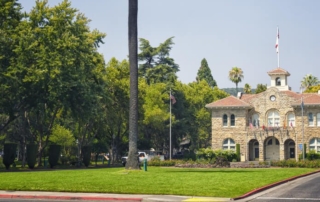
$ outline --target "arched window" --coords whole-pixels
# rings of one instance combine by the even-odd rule
[[[278,126],[276,127],[280,126],[280,117],[278,112],[279,111],[273,110],[269,112],[267,117],[268,119],[268,126],[270,127],[274,127]]]
[[[290,127],[295,127],[295,117],[294,113],[290,112],[289,114],[288,112],[287,119],[287,126]]]
[[[223,126],[227,126],[228,124],[228,117],[225,113],[223,116]]]
[[[281,81],[280,77],[277,77],[276,80],[276,86],[281,86]]]
[[[320,113],[317,113],[317,125],[319,128],[320,124]]]
[[[252,125],[256,127],[259,127],[260,123],[259,125],[259,114],[253,114],[252,117]]]
[[[314,138],[310,140],[309,145],[309,149],[312,150],[317,151],[315,152],[320,153],[320,138]]]
[[[313,113],[308,113],[308,118],[309,126],[313,126],[314,125],[313,120],[314,122]]]
[[[235,126],[235,116],[233,113],[230,117],[230,124],[231,126]]]
[[[223,150],[235,150],[235,143],[233,139],[229,138],[228,138],[224,140],[223,145]]]

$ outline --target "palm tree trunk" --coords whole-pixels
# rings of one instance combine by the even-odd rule
[[[127,161],[126,165],[126,169],[140,169],[139,165],[137,153],[138,126],[138,66],[137,51],[138,47],[137,28],[138,1],[139,0],[128,0],[129,4],[128,30],[129,52],[130,74],[130,99],[129,122],[129,152]]]

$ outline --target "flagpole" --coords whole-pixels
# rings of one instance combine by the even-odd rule
[[[280,64],[279,53],[279,29],[277,26],[277,54],[278,64],[278,68],[280,68]]]
[[[170,138],[169,136],[170,142],[169,140],[170,144],[169,142],[170,147],[169,145],[170,149],[170,153],[169,154],[170,156],[170,161],[171,159],[172,153],[171,155],[172,150],[171,145],[172,145],[171,140],[171,103],[172,105],[171,100],[171,87],[170,89],[170,95],[169,99],[170,101]]]
[[[302,151],[303,155],[303,160],[305,160],[305,150],[304,146],[305,148],[304,143],[304,110],[303,95],[303,88],[301,85],[301,102],[302,118],[302,143],[303,147],[302,147],[303,149],[303,153]]]

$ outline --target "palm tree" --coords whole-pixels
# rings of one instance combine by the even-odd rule
[[[137,25],[138,3],[138,0],[128,0],[129,4],[128,28],[129,53],[130,73],[130,99],[129,122],[129,150],[128,157],[126,165],[126,169],[140,169],[139,164],[137,156],[138,152],[137,150],[138,128],[138,53],[137,55],[138,50]]]
[[[243,77],[244,78],[242,69],[237,67],[233,67],[229,72],[229,78],[232,82],[236,84],[236,90],[238,93],[238,83],[242,81]]]
[[[244,87],[244,93],[251,94],[252,92],[251,91],[251,87],[247,82]]]
[[[307,74],[303,79],[301,82],[301,86],[307,89],[308,88],[312,86],[318,85],[319,83],[319,82],[318,78],[310,74]]]

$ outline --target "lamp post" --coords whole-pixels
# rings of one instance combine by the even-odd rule
[[[304,110],[303,95],[303,88],[301,85],[301,105],[302,121],[302,146],[303,150],[302,152],[303,156],[303,160],[305,160],[305,150],[304,146],[305,148],[304,143]]]

